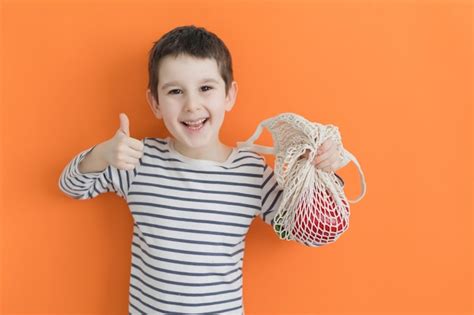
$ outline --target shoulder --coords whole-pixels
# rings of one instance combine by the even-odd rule
[[[236,148],[237,152],[238,150],[237,158],[240,160],[246,159],[250,160],[257,161],[260,163],[265,164],[265,158],[257,152],[247,149]]]
[[[237,152],[236,156],[233,162],[242,161],[244,160],[249,162],[251,161],[258,164],[262,165],[266,165],[265,157],[254,151],[247,149],[236,148]]]
[[[142,139],[142,143],[144,144],[144,151],[147,152],[159,152],[164,153],[169,152],[168,141],[167,139],[158,138],[152,137],[146,137]]]
[[[253,166],[259,169],[259,173],[262,177],[269,167],[271,169],[267,163],[266,158],[262,155],[250,149],[246,148],[237,148],[238,152],[231,164],[245,166]]]

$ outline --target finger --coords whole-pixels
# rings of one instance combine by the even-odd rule
[[[332,144],[332,140],[331,139],[327,139],[320,147],[321,151],[321,153],[323,153],[327,151],[331,148]]]
[[[327,161],[324,161],[318,164],[316,164],[316,168],[323,169],[324,169],[330,165],[330,164],[327,163]]]
[[[325,167],[323,168],[319,168],[319,170],[320,170],[327,173],[331,172],[331,168],[329,167]]]
[[[318,149],[318,154],[324,154],[328,152],[332,147],[332,143],[331,139],[327,139]]]
[[[143,155],[143,151],[136,150],[130,147],[128,147],[125,153],[126,153],[128,157],[136,159],[140,159]]]
[[[138,165],[127,163],[121,163],[119,167],[119,169],[126,170],[132,170],[136,168],[137,166]]]
[[[329,148],[329,150],[321,154],[316,157],[315,164],[318,164],[330,159],[334,156],[338,155],[336,146],[333,146]],[[336,156],[335,158],[337,158]]]
[[[321,169],[325,172],[329,173],[331,172],[335,172],[336,170],[335,166],[334,168],[334,163],[332,164],[323,166]]]
[[[119,117],[120,121],[120,129],[125,135],[130,136],[129,127],[129,120],[126,114],[124,113],[120,113]]]
[[[323,147],[325,151],[326,149],[326,151],[330,149],[332,145],[332,140],[330,139],[328,139],[324,142]]]
[[[321,168],[329,167],[333,164],[339,161],[339,154],[336,149],[331,149],[331,151],[324,154],[323,155],[323,156],[317,158],[316,167]]]
[[[132,149],[139,152],[143,152],[144,146],[143,142],[140,140],[134,138],[130,138],[130,136],[127,140],[127,145]]]
[[[127,156],[127,157],[122,158],[120,162],[121,163],[124,165],[128,165],[127,164],[131,165],[135,165],[135,166],[139,164],[139,158],[136,158],[131,156]]]
[[[325,172],[329,173],[334,172],[333,168],[331,167],[327,167],[326,169],[325,167]]]
[[[339,161],[336,161],[332,163],[331,165],[331,169],[334,173],[335,172],[340,168],[339,164],[340,165]]]
[[[316,157],[312,163],[312,164],[317,166],[318,168],[324,161],[324,157],[323,157],[320,155]]]

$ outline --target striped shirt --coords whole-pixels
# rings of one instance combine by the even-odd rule
[[[143,138],[144,153],[138,166],[132,170],[119,170],[109,165],[104,171],[84,174],[78,171],[78,165],[94,147],[80,152],[65,167],[59,179],[59,187],[68,196],[80,200],[93,198],[104,192],[113,192],[126,200],[134,220],[129,295],[129,314],[193,313],[224,314],[243,314],[242,283],[242,269],[246,234],[253,219],[257,216],[271,226],[283,192],[277,183],[272,169],[259,154],[249,150],[235,148],[226,161],[222,163],[206,160],[195,160],[182,155],[175,150],[171,139]]]

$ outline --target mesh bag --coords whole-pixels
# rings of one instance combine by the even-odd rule
[[[281,240],[296,240],[309,246],[318,246],[336,241],[341,234],[346,231],[349,225],[349,203],[355,203],[361,200],[365,194],[366,189],[364,175],[356,158],[349,152],[343,148],[340,135],[337,127],[333,125],[327,125],[311,122],[294,113],[284,113],[261,122],[252,136],[246,142],[238,142],[238,148],[249,148],[260,153],[275,155],[274,171],[277,183],[283,190],[282,200],[274,218],[273,228]],[[345,165],[352,160],[357,166],[361,180],[362,191],[355,200],[347,200],[343,188],[333,171],[329,173],[316,168],[311,162],[316,156],[318,149],[327,139],[331,139],[336,144],[342,159],[341,165]],[[271,132],[274,147],[270,147],[254,144],[265,127]],[[308,150],[309,153],[308,159],[300,157]]]

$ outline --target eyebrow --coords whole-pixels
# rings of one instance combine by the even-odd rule
[[[180,85],[178,81],[172,81],[164,84],[161,89],[164,89],[170,86]],[[217,84],[219,83],[218,81],[212,78],[206,78],[202,80],[201,79],[200,83],[213,82]]]

